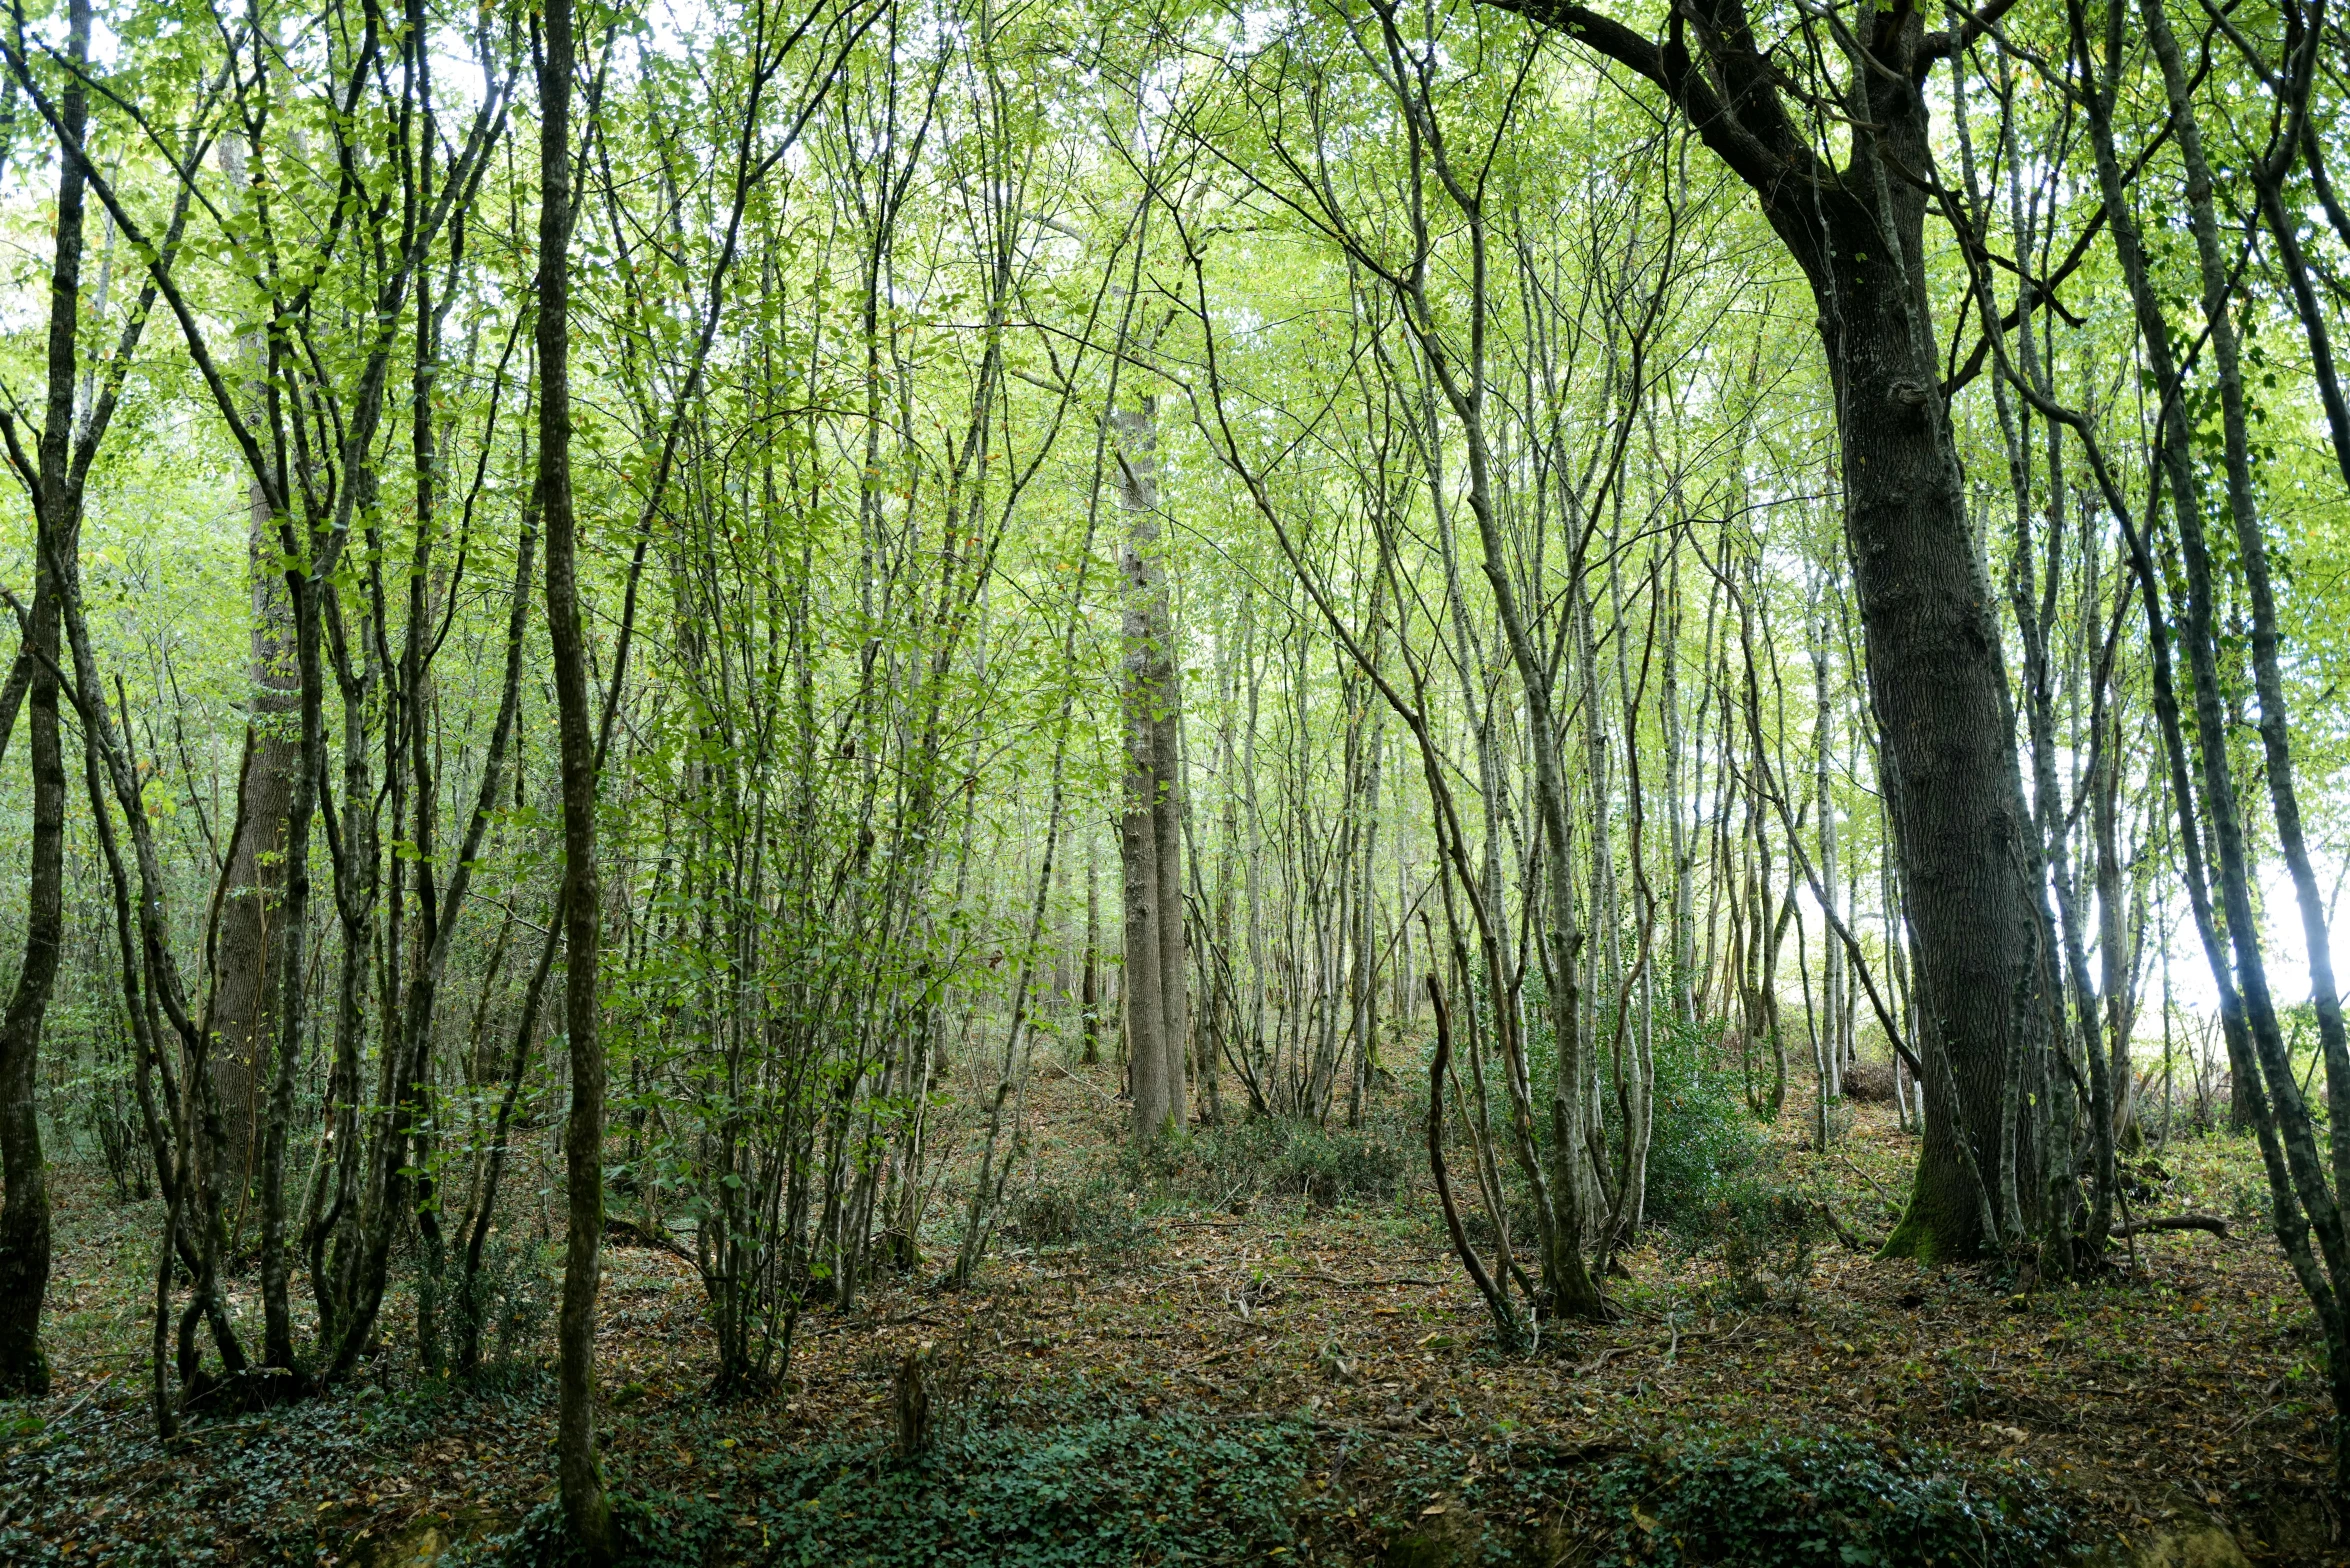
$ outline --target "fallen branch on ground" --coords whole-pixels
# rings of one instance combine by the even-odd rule
[[[2223,1217],[2204,1214],[2186,1214],[2141,1220],[2114,1227],[2111,1234],[2117,1237],[2127,1237],[2147,1232],[2166,1231],[2202,1230],[2224,1239],[2230,1235],[2228,1223]]]

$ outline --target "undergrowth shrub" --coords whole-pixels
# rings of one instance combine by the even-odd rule
[[[1079,1182],[1040,1177],[1008,1199],[1002,1227],[1005,1239],[1035,1248],[1084,1247],[1103,1254],[1127,1254],[1150,1246],[1156,1235],[1138,1214],[1126,1188],[1107,1175],[1097,1175]]]
[[[1709,1235],[1718,1229],[1717,1212],[1725,1202],[1747,1202],[1766,1147],[1765,1133],[1746,1103],[1742,1080],[1735,1066],[1719,1060],[1718,1030],[1677,1021],[1659,1032],[1653,1047],[1654,1081],[1652,1133],[1647,1160],[1647,1218],[1686,1238]]]
[[[763,1490],[758,1516],[774,1542],[767,1560],[779,1564],[1001,1564],[1227,1563],[1255,1559],[1292,1541],[1291,1518],[1310,1446],[1310,1431],[1291,1425],[1234,1426],[1175,1413],[1155,1420],[1129,1414],[1031,1429],[1012,1419],[971,1420],[911,1463],[893,1460],[882,1443],[839,1444],[777,1460]]]
[[[1169,1196],[1220,1207],[1241,1208],[1261,1198],[1303,1199],[1325,1209],[1346,1201],[1383,1201],[1393,1197],[1405,1169],[1406,1156],[1398,1140],[1377,1127],[1360,1131],[1331,1130],[1305,1118],[1260,1117],[1221,1127],[1205,1127],[1142,1151],[1128,1151],[1120,1156],[1120,1171],[1136,1191],[1148,1187]]]
[[[1865,1568],[1869,1565],[1963,1564],[1986,1568],[2022,1568],[2073,1559],[2070,1523],[2042,1476],[2020,1461],[1980,1470],[1962,1468],[1948,1453],[1926,1447],[1880,1446],[1838,1433],[1803,1436],[1769,1432],[1740,1437],[1709,1430],[1672,1449],[1611,1463],[1596,1482],[1595,1499],[1614,1521],[1598,1560],[1603,1565],[1734,1565],[1738,1568]]]
[[[1723,1264],[1722,1286],[1734,1303],[1751,1307],[1768,1303],[1799,1304],[1809,1278],[1815,1250],[1829,1229],[1820,1204],[1791,1188],[1752,1175],[1727,1187],[1681,1236],[1690,1252],[1717,1251]]]
[[[555,1309],[559,1288],[558,1251],[549,1243],[495,1236],[485,1245],[481,1269],[467,1288],[458,1259],[450,1259],[443,1282],[430,1282],[418,1269],[418,1290],[445,1291],[448,1318],[442,1329],[453,1344],[463,1332],[468,1314],[478,1326],[480,1363],[475,1372],[477,1380],[490,1385],[533,1379],[540,1373],[540,1349],[545,1329]]]
[[[117,1204],[147,1200],[151,1190],[151,1164],[132,1089],[132,1073],[127,1046],[109,1053],[103,1045],[95,1045],[81,1069],[64,1085],[59,1100],[72,1108],[61,1131],[84,1134],[107,1176]]]
[[[1504,1166],[1503,1183],[1507,1204],[1512,1251],[1522,1259],[1530,1257],[1538,1245],[1539,1217],[1530,1191],[1516,1169]],[[1473,1182],[1456,1182],[1456,1199],[1466,1236],[1477,1249],[1489,1253],[1498,1247],[1500,1239],[1492,1215]],[[1443,1235],[1443,1220],[1433,1217],[1429,1222],[1435,1234]]]
[[[1661,1031],[1655,1046],[1654,1120],[1648,1167],[1647,1218],[1664,1228],[1686,1254],[1718,1253],[1728,1295],[1745,1306],[1799,1297],[1827,1223],[1818,1203],[1776,1178],[1767,1163],[1768,1139],[1747,1101],[1739,1069],[1722,1058],[1718,1030],[1678,1022]]]
[[[2231,1216],[2245,1222],[2247,1230],[2262,1231],[2270,1228],[2273,1199],[2266,1181],[2255,1175],[2237,1175],[2229,1185],[2227,1207]]]

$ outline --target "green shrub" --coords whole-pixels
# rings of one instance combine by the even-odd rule
[[[1155,1234],[1139,1216],[1121,1184],[1100,1174],[1079,1183],[1040,1178],[1008,1199],[1002,1227],[1007,1240],[1037,1248],[1083,1246],[1110,1253],[1130,1252],[1149,1245]]]
[[[611,1495],[612,1525],[620,1561],[629,1568],[704,1568],[728,1537],[728,1521],[724,1511],[710,1498],[654,1490],[641,1495]],[[587,1561],[564,1524],[559,1500],[548,1500],[530,1511],[514,1532],[476,1543],[458,1543],[444,1560],[457,1568],[587,1568]]]
[[[537,1375],[545,1328],[555,1309],[559,1287],[559,1251],[549,1243],[492,1237],[484,1249],[481,1268],[468,1289],[461,1272],[461,1257],[449,1258],[443,1280],[434,1283],[418,1269],[418,1289],[444,1293],[447,1318],[440,1331],[452,1340],[463,1332],[468,1313],[478,1325],[480,1362],[475,1376],[490,1384],[533,1379]],[[438,1360],[442,1346],[428,1346],[428,1359]]]
[[[2231,1216],[2246,1222],[2248,1229],[2263,1230],[2270,1227],[2273,1210],[2273,1197],[2266,1181],[2261,1175],[2238,1175],[2229,1183],[2228,1208]]]
[[[1320,1207],[1332,1207],[1342,1200],[1383,1201],[1393,1197],[1404,1168],[1403,1154],[1391,1143],[1371,1133],[1329,1131],[1309,1122],[1293,1123],[1294,1134],[1274,1164],[1273,1190],[1283,1195],[1301,1194]]]
[[[1654,1085],[1652,1131],[1647,1168],[1646,1217],[1689,1240],[1717,1235],[1723,1204],[1751,1204],[1755,1172],[1767,1147],[1764,1132],[1746,1103],[1742,1081],[1735,1067],[1717,1061],[1717,1029],[1677,1023],[1660,1031],[1654,1047]]]
[[[150,1196],[152,1165],[134,1098],[128,1046],[121,1046],[110,1052],[102,1044],[94,1045],[85,1067],[64,1085],[59,1099],[72,1108],[66,1127],[85,1133],[107,1175],[118,1203],[142,1202]]]
[[[778,1564],[1026,1564],[1225,1563],[1256,1559],[1292,1541],[1291,1519],[1310,1444],[1310,1431],[1293,1425],[1212,1423],[1178,1412],[1154,1420],[1127,1414],[1029,1429],[1009,1407],[966,1422],[912,1462],[893,1459],[885,1442],[844,1443],[778,1459],[759,1487],[758,1519],[773,1543],[765,1560]]]
[[[1651,1049],[1654,1070],[1644,1218],[1692,1241],[1710,1238],[1717,1229],[1714,1211],[1750,1182],[1768,1147],[1763,1127],[1748,1102],[1741,1072],[1722,1044],[1731,1031],[1719,1022],[1683,1022],[1660,1015]],[[1556,1049],[1540,976],[1529,976],[1524,1006],[1526,1065],[1539,1102],[1546,1106],[1556,1070]],[[1512,1234],[1533,1235],[1531,1198],[1512,1194]],[[1622,1157],[1622,1126],[1608,1105],[1607,1156],[1612,1170]],[[1553,1135],[1550,1117],[1543,1112],[1533,1119],[1536,1144],[1547,1162]],[[1594,1019],[1600,1038],[1610,1038],[1614,1027],[1612,1014]],[[1504,1091],[1496,1084],[1492,1094],[1497,1125],[1504,1114]],[[1508,1159],[1510,1185],[1519,1186],[1514,1159]]]
[[[1682,1236],[1694,1250],[1717,1249],[1721,1256],[1729,1296],[1742,1305],[1758,1305],[1774,1300],[1797,1302],[1810,1273],[1813,1251],[1828,1227],[1820,1205],[1795,1190],[1748,1175],[1724,1187],[1714,1202]]]
[[[1939,1564],[2003,1568],[2067,1561],[2075,1555],[2068,1520],[2037,1473],[2018,1462],[1970,1475],[1948,1454],[1928,1448],[1881,1447],[1846,1435],[1792,1436],[1768,1432],[1740,1438],[1709,1430],[1674,1450],[1610,1464],[1596,1484],[1596,1499],[1615,1522],[1598,1560],[1603,1564],[1734,1565],[1738,1568]]]
[[[1405,1155],[1397,1143],[1373,1130],[1357,1132],[1327,1129],[1309,1119],[1262,1117],[1222,1127],[1208,1127],[1121,1157],[1120,1172],[1135,1190],[1149,1189],[1219,1207],[1242,1207],[1260,1198],[1305,1199],[1325,1209],[1349,1200],[1383,1201],[1393,1196],[1405,1170]]]

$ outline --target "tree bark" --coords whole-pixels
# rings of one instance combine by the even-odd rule
[[[39,1332],[51,1261],[50,1212],[37,1110],[37,1056],[62,949],[64,815],[66,788],[59,709],[59,657],[62,608],[78,546],[79,505],[72,464],[85,179],[80,159],[61,155],[47,350],[47,398],[38,458],[36,586],[28,638],[36,660],[29,689],[29,747],[33,794],[25,947],[19,974],[0,1024],[0,1213],[0,1396],[46,1395],[51,1379]],[[86,91],[76,68],[61,104],[67,138],[78,145],[86,122]],[[88,0],[75,0],[70,9],[69,51],[76,67],[87,55],[91,24]]]
[[[1981,1253],[1997,1241],[1980,1233],[1977,1172],[1994,1167],[2002,1150],[2001,1091],[2012,1056],[2025,1049],[2040,984],[2028,866],[2033,863],[1990,583],[1971,536],[1923,313],[1922,200],[1905,190],[1882,215],[1842,200],[1813,280],[1838,398],[1847,496],[1847,538],[1858,594],[1907,915],[1915,936],[1921,1019],[1947,1057],[1955,1083],[1955,1115],[1930,1119],[1910,1205],[1884,1251],[1926,1261]],[[1905,87],[1910,106],[1894,117],[1923,155],[1926,114],[1921,99]],[[1907,242],[1908,259],[1885,254],[1887,232]]]
[[[616,1556],[611,1514],[596,1453],[594,1357],[603,1209],[601,1156],[605,1067],[598,1031],[598,956],[602,907],[595,861],[596,737],[586,680],[570,458],[571,414],[568,390],[568,257],[572,220],[568,141],[574,48],[571,0],[546,0],[540,70],[540,195],[536,338],[540,371],[538,503],[546,535],[546,598],[559,718],[559,758],[563,806],[566,1005],[572,1097],[565,1130],[567,1219],[565,1269],[558,1323],[558,1485],[567,1531],[588,1562],[601,1568]]]
[[[1144,702],[1137,611],[1130,609],[1127,616],[1126,765],[1119,837],[1123,890],[1125,973],[1121,989],[1125,1024],[1124,1039],[1136,1138],[1145,1141],[1159,1136],[1171,1123],[1160,974],[1163,948],[1158,930],[1157,847],[1152,799],[1156,786],[1149,721]],[[1130,546],[1125,553],[1129,584],[1139,575],[1138,558]]]
[[[1170,649],[1171,617],[1160,550],[1155,452],[1155,399],[1145,397],[1137,408],[1108,414],[1115,439],[1119,503],[1130,519],[1121,562],[1124,581],[1126,772],[1119,842],[1124,875],[1127,1032],[1136,1136],[1147,1142],[1186,1120],[1185,1049],[1188,1035],[1187,958],[1182,899],[1179,690]]]
[[[241,1195],[253,1175],[264,1063],[270,1060],[274,1038],[274,948],[285,875],[286,822],[299,749],[287,727],[297,712],[298,694],[290,681],[291,651],[281,576],[266,563],[276,549],[266,499],[257,498],[251,548],[253,614],[251,686],[248,711],[255,738],[238,780],[249,820],[225,871],[228,887],[221,915],[215,1018],[219,1039],[215,1070],[223,1101],[229,1184]]]
[[[1079,998],[1082,1045],[1081,1063],[1088,1066],[1098,1065],[1100,1058],[1099,1043],[1102,990],[1099,957],[1100,897],[1094,830],[1089,826],[1087,833],[1086,888],[1086,923]]]
[[[245,825],[229,856],[218,937],[215,1064],[228,1147],[225,1175],[239,1196],[248,1191],[254,1173],[264,1065],[270,1060],[275,1036],[275,949],[285,878],[287,820],[299,755],[293,631],[279,556],[281,544],[267,492],[257,479],[248,478],[248,568],[251,602],[251,686],[246,714],[254,737],[237,783]],[[220,162],[233,187],[243,188],[249,178],[243,141],[224,136]],[[257,332],[247,342],[255,423],[262,418],[260,384],[266,373],[266,355]]]

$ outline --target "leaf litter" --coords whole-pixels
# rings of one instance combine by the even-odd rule
[[[1622,1257],[1609,1323],[1547,1323],[1532,1354],[1502,1357],[1413,1165],[1391,1201],[1261,1197],[1242,1213],[1106,1187],[1127,1209],[1114,1244],[1027,1245],[1008,1233],[967,1291],[935,1289],[953,1238],[925,1235],[926,1268],[873,1281],[851,1315],[812,1305],[797,1322],[787,1379],[765,1396],[723,1404],[706,1397],[712,1358],[695,1267],[675,1251],[643,1244],[608,1247],[599,1344],[605,1468],[616,1489],[704,1514],[701,1557],[721,1563],[785,1561],[773,1524],[778,1490],[810,1454],[833,1458],[888,1440],[892,1370],[908,1352],[925,1357],[949,1443],[1007,1430],[1032,1449],[1083,1420],[1265,1441],[1279,1519],[1248,1547],[1280,1562],[1429,1561],[1589,1559],[1613,1528],[1658,1551],[1653,1511],[1599,1510],[1587,1481],[1620,1456],[1673,1453],[1696,1432],[1823,1433],[2044,1479],[2086,1543],[2133,1546],[2196,1519],[2227,1527],[2257,1561],[2321,1561],[2332,1419],[2314,1322],[2257,1211],[2257,1165],[2244,1142],[2215,1136],[2136,1156],[2142,1213],[2235,1210],[2229,1231],[2138,1234],[2100,1281],[2045,1289],[2007,1270],[1881,1261],[1843,1244],[1815,1254],[1760,1301],[1735,1290],[1719,1251],[1652,1234]],[[115,1206],[82,1172],[57,1175],[59,1236],[48,1330],[56,1380],[49,1399],[0,1406],[0,1562],[408,1564],[488,1555],[552,1495],[552,1385],[540,1362],[482,1388],[415,1372],[412,1301],[391,1304],[381,1353],[353,1386],[258,1414],[198,1420],[169,1455],[153,1440],[144,1347],[154,1205]],[[1916,1144],[1863,1106],[1829,1157],[1796,1146],[1805,1118],[1785,1116],[1769,1156],[1780,1177],[1825,1204],[1862,1243],[1888,1231]],[[1033,1086],[1034,1182],[1115,1170],[1120,1116],[1099,1085],[1070,1073]],[[1199,1560],[1137,1538],[1135,1562]]]

